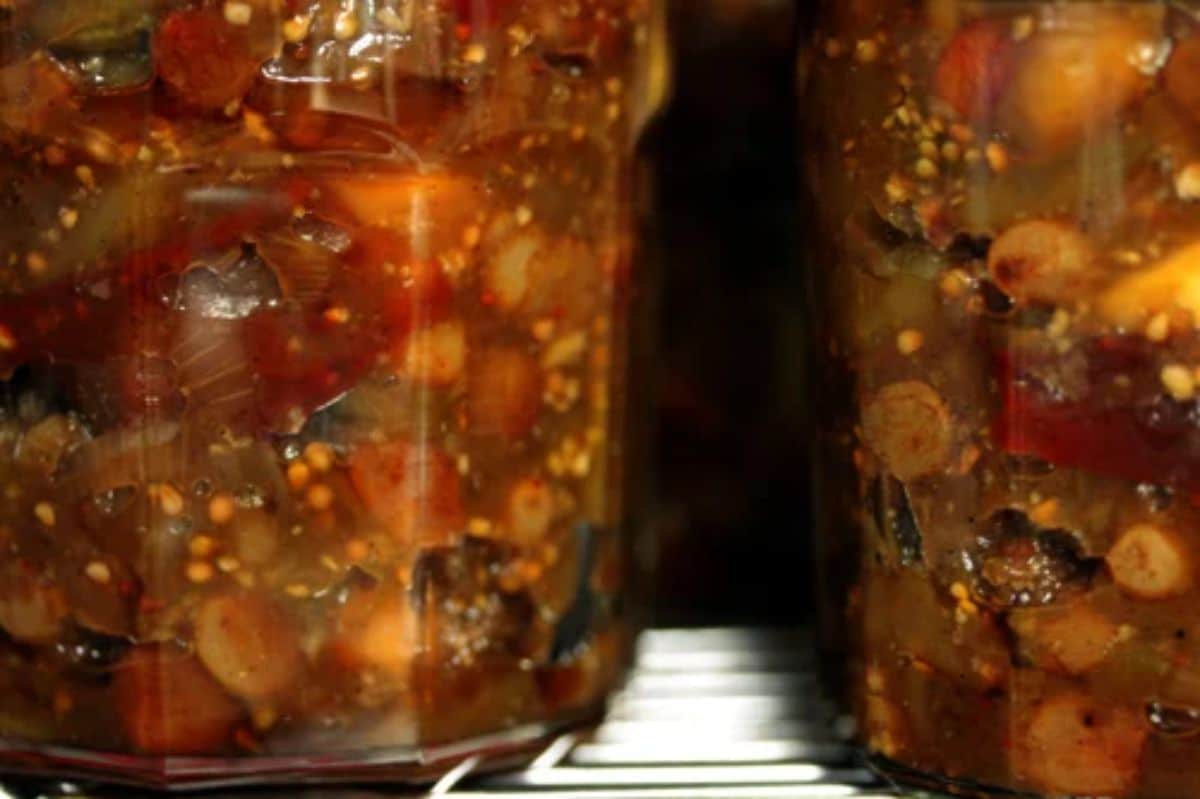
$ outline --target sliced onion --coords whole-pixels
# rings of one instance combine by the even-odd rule
[[[82,444],[63,460],[62,479],[67,486],[74,485],[85,495],[93,495],[154,481],[168,481],[186,474],[186,453],[181,436],[181,426],[176,422],[163,421],[112,431]]]
[[[324,299],[336,270],[340,264],[338,252],[292,231],[271,233],[259,239],[256,246],[260,257],[270,266],[277,276],[285,297],[307,305]]]

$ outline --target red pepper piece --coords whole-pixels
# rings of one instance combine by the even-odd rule
[[[1017,374],[1009,358],[1004,357],[999,371],[1002,402],[992,430],[996,445],[1010,454],[1034,455],[1056,465],[1134,481],[1177,486],[1191,493],[1200,492],[1200,428],[1193,423],[1194,408],[1161,396],[1139,405],[1105,405],[1085,399],[1060,400],[1025,375]],[[1129,351],[1115,352],[1110,343],[1099,342],[1095,351],[1120,361],[1129,359]]]

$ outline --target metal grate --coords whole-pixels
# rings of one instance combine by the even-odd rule
[[[875,777],[857,765],[853,749],[838,731],[833,707],[818,692],[813,657],[802,633],[743,629],[650,630],[640,638],[635,668],[625,689],[613,698],[606,720],[593,730],[567,734],[552,742],[524,771],[485,774],[484,763],[469,759],[440,780],[427,794],[452,799],[824,799],[893,796]],[[398,799],[413,796],[402,788],[343,789],[319,788],[280,793],[252,791],[236,795],[264,799]],[[76,785],[22,786],[0,784],[0,799],[61,799],[94,795]]]
[[[640,640],[635,669],[624,691],[613,698],[607,719],[592,732],[561,737],[524,771],[472,778],[469,768],[441,783],[434,792],[463,799],[512,799],[516,796],[549,799],[822,799],[892,795],[868,772],[857,765],[853,750],[838,733],[833,707],[819,695],[813,658],[803,636],[796,632],[741,629],[649,630]]]

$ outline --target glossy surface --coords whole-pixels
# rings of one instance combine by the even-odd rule
[[[1193,795],[1200,786],[1200,713],[1196,570],[1200,549],[1196,282],[1200,273],[1200,133],[1193,52],[1200,35],[1192,3],[915,2],[859,0],[830,6],[803,62],[810,92],[810,179],[821,235],[814,271],[821,316],[816,343],[824,381],[836,387],[823,401],[820,451],[826,500],[821,533],[828,564],[825,594],[847,626],[851,688],[867,748],[929,782],[944,778],[1047,795],[1121,796],[1154,799]]]
[[[623,667],[626,634],[620,602],[626,562],[622,492],[627,313],[632,292],[629,189],[633,144],[656,99],[645,69],[656,40],[656,11],[644,0],[529,1],[124,0],[48,3],[21,0],[0,11],[0,193],[5,209],[0,310],[0,763],[159,783],[335,776],[358,768],[443,765],[471,750],[447,745],[528,724],[567,720],[596,707]]]

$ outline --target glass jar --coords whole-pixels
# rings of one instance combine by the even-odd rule
[[[850,653],[848,679],[863,743],[883,770],[901,780],[987,797],[1011,790],[1049,796],[1181,797],[1200,791],[1200,394],[1200,5],[1189,2],[959,2],[955,0],[854,0],[825,4],[820,26],[801,62],[807,80],[808,178],[818,235],[814,243],[815,351],[820,381],[821,544],[826,560],[824,592]]]
[[[662,87],[648,67],[659,43],[659,11],[647,0],[19,0],[0,9],[0,194],[5,212],[0,322],[0,768],[174,787],[299,779],[432,778],[469,753],[503,754],[597,709],[622,670],[629,631],[621,603],[628,539],[622,489],[631,262],[631,168],[636,138]]]

